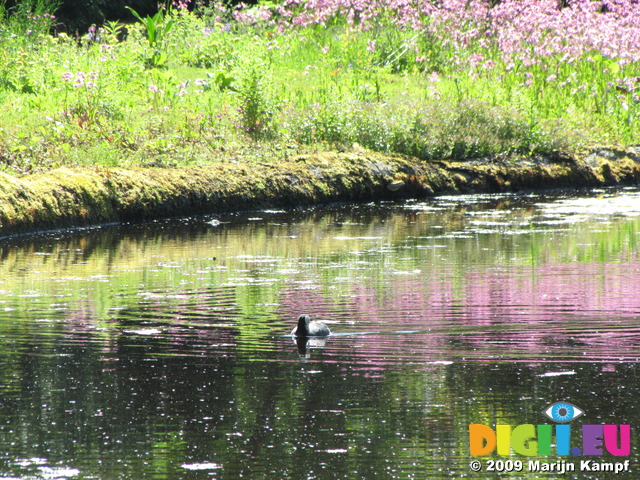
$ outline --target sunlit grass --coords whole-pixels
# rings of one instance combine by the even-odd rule
[[[638,102],[635,77],[636,60],[594,50],[539,52],[536,44],[511,52],[503,39],[513,34],[499,19],[514,14],[487,8],[488,3],[476,0],[474,13],[452,1],[449,10],[432,10],[428,15],[405,7],[401,16],[392,3],[371,4],[371,19],[350,22],[331,1],[310,17],[303,7],[266,5],[234,12],[215,7],[199,12],[172,10],[153,18],[159,32],[151,43],[140,23],[128,26],[126,40],[120,41],[124,26],[110,23],[80,39],[42,33],[52,16],[26,19],[40,26],[28,31],[6,22],[2,29],[21,33],[0,36],[0,86],[0,168],[21,174],[46,170],[61,165],[181,166],[220,161],[274,161],[320,148],[352,148],[354,144],[377,151],[411,154],[423,159],[491,157],[545,153],[555,149],[577,149],[589,144],[638,142]],[[548,48],[555,33],[545,26],[540,44]],[[551,22],[560,11],[550,9],[536,22]],[[536,4],[521,2],[525,6],[540,17]]]

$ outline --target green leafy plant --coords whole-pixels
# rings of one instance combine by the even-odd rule
[[[166,13],[161,8],[155,15],[142,17],[132,7],[126,7],[142,24],[145,29],[147,40],[152,51],[151,55],[147,58],[145,63],[148,68],[158,68],[166,66],[167,61],[169,57],[165,51],[162,51],[165,45],[167,36],[174,26],[174,20],[171,15],[171,9]]]
[[[240,115],[239,126],[253,139],[264,138],[272,132],[271,128],[276,109],[275,99],[271,90],[267,66],[263,63],[251,63],[242,68],[237,91],[240,101],[238,111]],[[229,86],[228,77],[216,77],[219,86],[225,85]]]
[[[114,44],[124,37],[126,30],[124,26],[117,21],[108,21],[104,24],[103,29],[105,34],[105,38],[106,42],[110,44]]]
[[[207,76],[213,80],[218,87],[221,92],[228,90],[230,91],[237,92],[237,88],[233,85],[236,80],[236,78],[232,76],[227,72],[222,70],[219,70],[214,73],[207,73]]]

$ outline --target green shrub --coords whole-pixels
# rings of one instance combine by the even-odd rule
[[[272,90],[269,68],[266,64],[254,61],[250,61],[243,65],[240,69],[237,91],[239,102],[238,110],[239,116],[239,127],[253,139],[265,138],[273,134],[273,121],[277,108],[276,100]]]

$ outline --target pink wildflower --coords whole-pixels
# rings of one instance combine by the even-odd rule
[[[86,75],[83,71],[78,71],[76,75],[74,86],[75,88],[79,88],[83,86]]]
[[[181,97],[187,94],[187,87],[189,82],[187,81],[186,81],[179,84],[178,84],[177,88],[178,90],[177,94],[180,98]]]
[[[173,3],[173,6],[179,11],[187,11],[188,9],[188,1],[179,0],[175,0]]]

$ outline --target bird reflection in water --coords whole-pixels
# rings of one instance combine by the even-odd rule
[[[328,337],[315,337],[295,336],[294,340],[297,346],[298,351],[300,355],[306,357],[304,358],[309,358],[310,356],[308,352],[308,349],[325,347]]]

